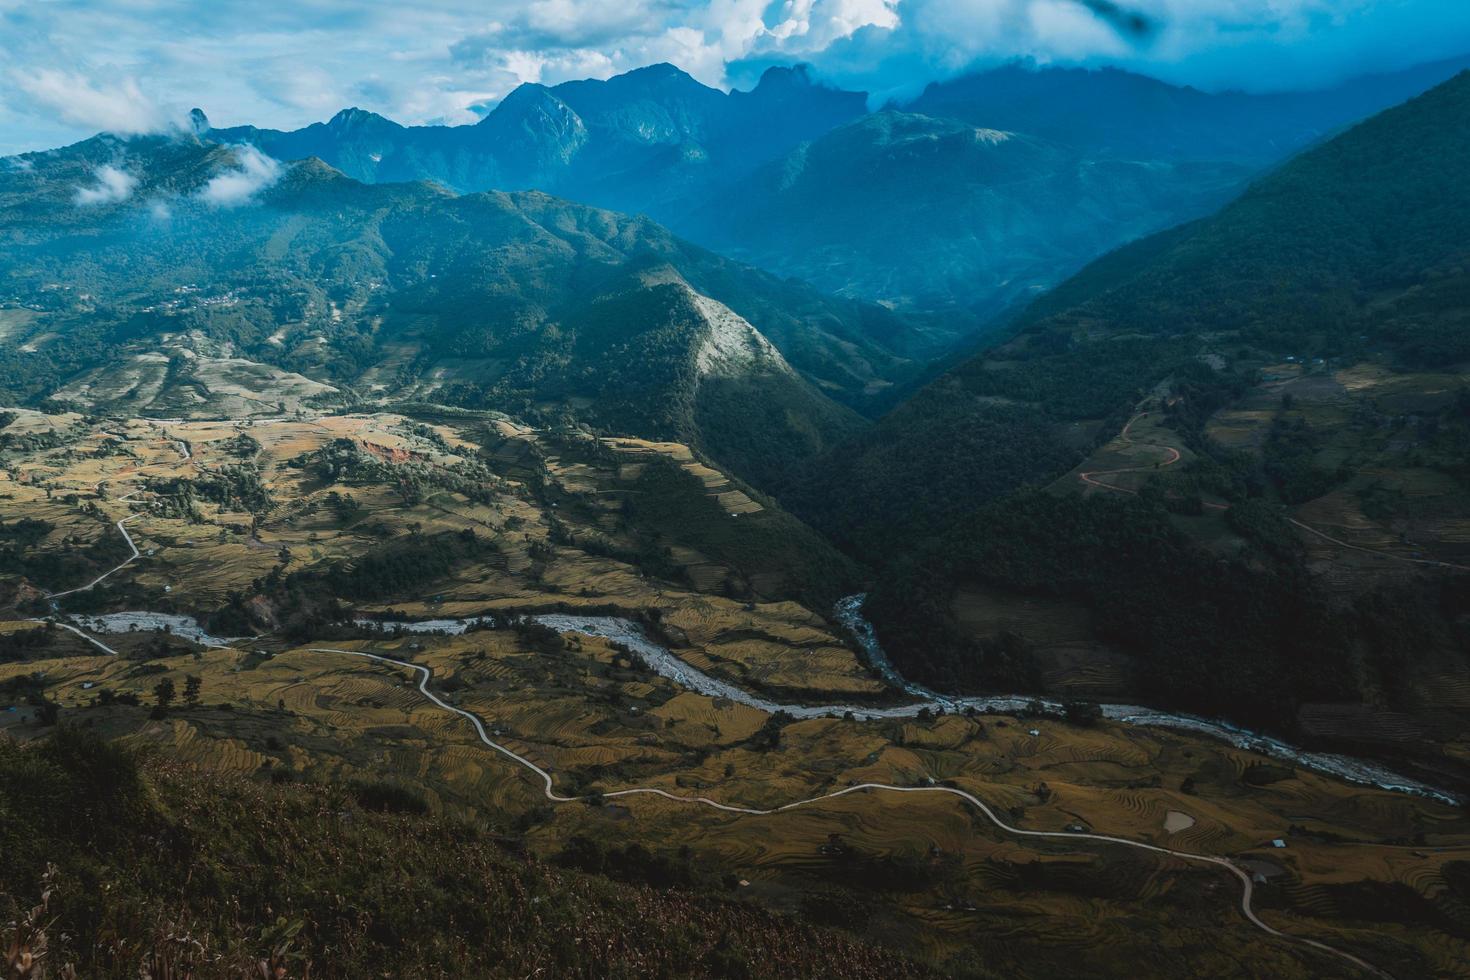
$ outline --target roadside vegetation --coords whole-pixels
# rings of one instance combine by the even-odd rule
[[[117,978],[212,977],[523,976],[536,973],[587,977],[660,975],[902,977],[929,975],[925,968],[854,938],[698,890],[648,888],[562,870],[517,855],[502,833],[426,814],[398,789],[277,782],[193,771],[161,757],[147,758],[65,726],[50,737],[24,746],[0,738],[0,849],[7,863],[0,894],[0,950],[8,957],[7,976]]]

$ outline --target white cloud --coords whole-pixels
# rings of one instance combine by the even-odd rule
[[[876,93],[915,91],[928,81],[1013,58],[1085,64],[1114,64],[1205,87],[1283,88],[1327,84],[1350,75],[1397,68],[1470,51],[1470,4],[1463,0],[475,0],[312,0],[296,4],[253,0],[0,0],[0,154],[44,148],[106,130],[123,133],[155,131],[199,104],[220,127],[245,123],[295,129],[353,103],[405,123],[474,121],[472,107],[492,104],[525,80],[552,84],[573,78],[604,77],[661,60],[672,61],[707,84],[752,83],[763,66],[809,60],[823,80]],[[1146,38],[1125,36],[1128,17],[1136,12],[1157,28]]]
[[[297,58],[280,58],[267,69],[258,72],[251,83],[261,96],[283,107],[300,111],[311,116],[328,117],[347,105],[350,98],[339,86],[332,73],[310,65],[303,65]]]
[[[787,0],[780,6],[782,18],[769,28],[768,35],[785,45],[796,42],[809,49],[820,49],[865,27],[896,28],[900,22],[900,0]]]
[[[75,202],[81,206],[89,206],[122,202],[131,196],[138,183],[138,179],[122,170],[110,165],[104,165],[95,170],[96,184],[90,187],[79,187],[75,195]]]
[[[126,135],[158,131],[166,126],[167,118],[164,112],[144,94],[136,80],[130,77],[120,77],[111,83],[101,84],[80,74],[49,68],[40,68],[32,71],[16,71],[11,75],[15,85],[39,107],[52,113],[62,121],[82,128]]]
[[[893,0],[894,26],[869,18],[870,25],[825,43],[816,25],[778,40],[757,39],[749,56],[763,63],[801,55],[815,64],[821,76],[836,84],[898,95],[914,94],[926,82],[1016,59],[1048,63],[1117,66],[1208,89],[1285,90],[1326,86],[1351,76],[1397,69],[1470,52],[1470,4],[1460,0]],[[782,8],[795,11],[804,0],[789,0]]]
[[[261,191],[274,184],[282,175],[282,164],[252,146],[242,145],[234,147],[238,165],[211,178],[199,193],[200,200],[215,207],[235,207],[248,203]]]

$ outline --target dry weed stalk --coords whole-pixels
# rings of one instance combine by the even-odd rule
[[[54,917],[48,918],[50,903],[59,869],[49,863],[42,879],[43,888],[39,904],[33,907],[20,919],[7,924],[5,943],[5,980],[46,980],[49,976],[46,963],[49,952],[48,929],[56,922]],[[56,972],[57,980],[76,980],[75,968],[69,963],[61,966]]]

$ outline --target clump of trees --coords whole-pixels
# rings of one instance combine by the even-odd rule
[[[146,488],[159,496],[169,514],[199,523],[203,521],[195,502],[201,500],[214,504],[222,509],[260,514],[268,513],[276,506],[257,466],[251,463],[223,464],[195,478],[174,477],[148,480]]]
[[[332,594],[360,600],[382,599],[421,591],[428,584],[446,578],[460,565],[487,557],[498,550],[492,541],[478,537],[473,529],[431,534],[410,534],[374,548],[351,560],[333,565],[323,573],[308,570],[292,575],[295,585],[318,580]]]
[[[772,751],[779,747],[782,733],[785,727],[793,721],[793,717],[787,712],[778,710],[769,716],[758,731],[749,737],[747,743],[753,750],[765,752]]]
[[[154,686],[153,691],[155,706],[150,716],[155,719],[163,719],[175,700],[176,689],[172,680],[166,677],[158,681]]]

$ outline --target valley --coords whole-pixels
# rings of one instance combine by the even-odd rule
[[[1417,923],[1384,928],[1382,906],[1362,905],[1363,929],[1321,911],[1355,901],[1339,882],[1366,875],[1388,894],[1453,905],[1470,843],[1462,811],[1431,799],[1350,785],[1213,737],[1107,719],[1067,720],[1047,709],[945,700],[921,711],[882,681],[827,610],[848,585],[842,561],[781,558],[799,525],[678,445],[535,430],[493,413],[427,421],[385,413],[237,421],[102,421],[17,411],[7,427],[6,536],[29,536],[10,563],[53,549],[69,558],[52,591],[16,591],[0,683],[87,728],[211,771],[310,782],[381,781],[421,796],[430,810],[524,836],[527,848],[548,858],[639,840],[656,856],[686,848],[694,882],[737,878],[735,900],[802,909],[836,889],[866,931],[947,969],[1043,970],[1073,942],[1097,943],[1086,918],[1125,916],[1140,926],[1136,943],[1110,933],[1099,962],[1147,955],[1159,970],[1173,969],[1150,930],[1183,931],[1186,947],[1263,964],[1282,976],[1307,975],[1335,953],[1253,936],[1248,918],[1223,928],[1190,923],[1190,908],[1214,921],[1240,896],[1226,874],[1167,854],[1171,849],[1261,871],[1240,872],[1263,925],[1366,961],[1412,954],[1428,971],[1465,953],[1464,940]],[[1048,926],[1023,940],[1008,929],[1019,879]],[[146,706],[164,679],[182,691],[192,675],[200,693],[155,718]],[[121,520],[140,554],[95,568]],[[5,730],[28,738],[45,712],[22,701]],[[54,604],[109,655],[74,632],[41,626]],[[374,556],[391,552],[419,573],[400,583]],[[464,546],[437,563],[427,545],[449,535]],[[668,514],[709,513],[687,537]],[[678,676],[678,663],[708,675],[713,691]],[[659,794],[716,801],[708,815]],[[586,800],[546,809],[541,790]],[[1087,835],[1163,848],[1146,855]],[[420,632],[411,621],[434,618],[452,632]],[[154,616],[105,617],[113,609],[158,609]],[[1412,826],[1417,844],[1389,840]],[[625,507],[647,493],[672,499]],[[951,795],[980,808],[971,820]],[[652,514],[664,532],[647,541]]]
[[[0,111],[96,134],[0,158],[0,973],[6,980],[429,977],[1459,978],[1470,963],[1470,225],[1470,61],[1451,46],[1335,48],[1298,76],[1262,61],[1230,87],[1205,80],[1232,61],[1380,17],[1378,6],[1287,24],[1291,3],[1236,18],[1180,5],[1020,0],[973,10],[892,0],[838,28],[830,4],[601,12],[537,3],[419,51],[378,44],[381,80],[247,65],[216,126],[187,91],[163,103],[125,76],[103,88],[67,71],[0,72]],[[31,39],[5,57],[25,62],[51,12],[0,12],[0,24]],[[224,9],[181,28],[168,69],[234,15]],[[386,13],[368,5],[321,34],[364,44]],[[1077,29],[1115,43],[1086,56],[1043,51]],[[264,5],[260,38],[317,11]],[[745,23],[739,45],[718,49],[720,20]],[[663,27],[601,51],[645,18]],[[453,23],[453,3],[404,16]],[[106,23],[157,16],[124,3]],[[656,59],[704,51],[689,72]]]

